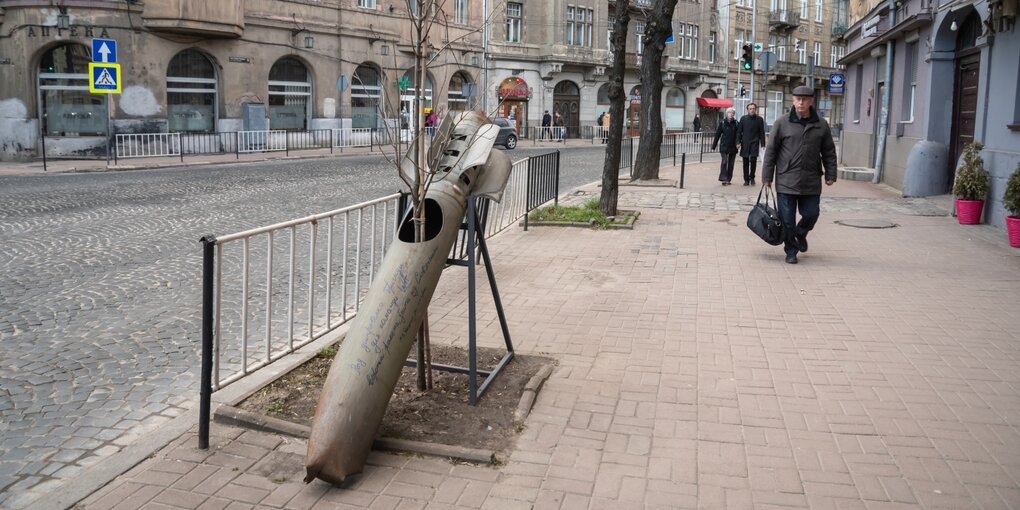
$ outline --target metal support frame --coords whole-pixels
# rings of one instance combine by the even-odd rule
[[[484,237],[484,224],[478,221],[475,197],[468,197],[467,222],[461,225],[461,229],[467,229],[467,260],[457,259],[447,259],[449,265],[466,266],[468,271],[468,319],[469,323],[468,368],[462,367],[432,364],[433,369],[451,373],[468,374],[469,404],[474,406],[494,379],[514,356],[513,346]],[[477,263],[475,242],[481,253],[503,335],[507,352],[491,371],[477,369],[477,325],[475,276]],[[417,360],[406,360],[404,364],[410,367],[417,366]],[[484,381],[478,386],[477,375],[485,376]]]

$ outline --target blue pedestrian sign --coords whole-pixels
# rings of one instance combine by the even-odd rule
[[[832,73],[829,77],[829,94],[840,95],[844,93],[845,85],[845,74],[841,73]]]
[[[121,72],[120,64],[112,63],[101,63],[93,62],[89,64],[89,88],[91,93],[102,94],[121,94]]]
[[[117,63],[117,45],[115,40],[109,39],[97,39],[92,39],[92,58],[93,62],[104,63]]]

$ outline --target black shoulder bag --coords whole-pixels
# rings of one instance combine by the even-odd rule
[[[763,185],[756,203],[748,215],[747,224],[748,228],[768,244],[773,245],[778,245],[783,243],[785,239],[784,226],[775,206],[777,206],[776,198],[772,195],[772,207],[769,203],[769,198],[772,194],[771,187]],[[766,200],[762,201],[763,192]]]

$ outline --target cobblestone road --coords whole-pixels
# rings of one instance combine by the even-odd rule
[[[182,412],[197,398],[199,328],[200,236],[208,234],[224,234],[358,203],[394,192],[401,186],[392,168],[380,156],[354,156],[342,158],[144,171],[0,177],[0,508],[10,498],[26,491],[39,493],[78,473]],[[566,149],[563,154],[562,189],[597,180],[604,148],[597,146]],[[523,147],[510,155],[515,160],[551,149]]]

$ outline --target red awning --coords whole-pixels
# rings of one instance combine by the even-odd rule
[[[696,100],[698,105],[703,107],[716,108],[727,108],[733,106],[733,101],[729,99],[712,98],[698,97]]]

